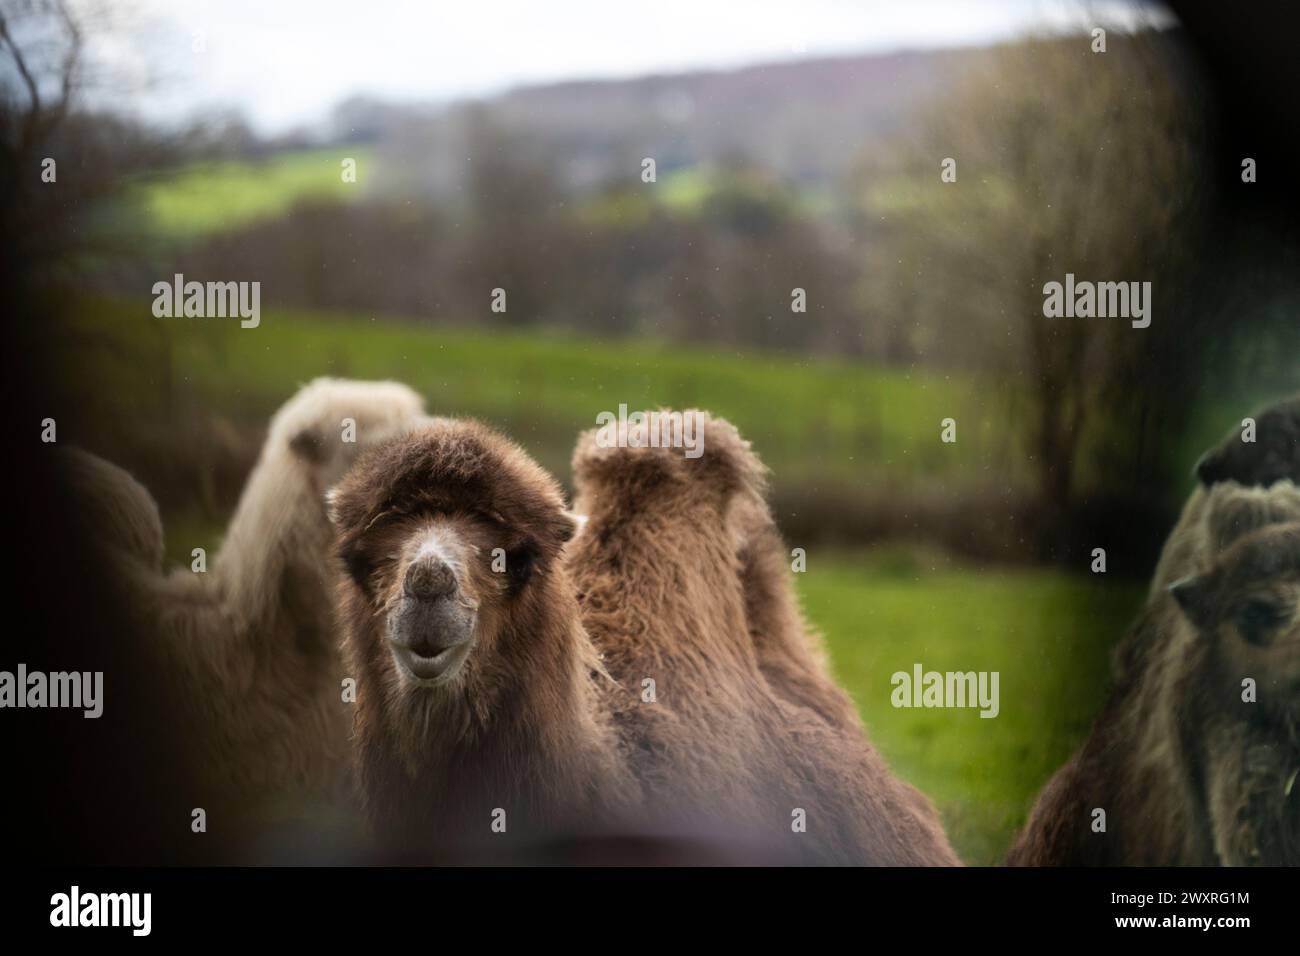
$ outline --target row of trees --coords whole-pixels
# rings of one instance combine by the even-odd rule
[[[278,297],[317,307],[392,312],[438,321],[574,328],[604,335],[652,335],[683,343],[713,342],[962,370],[1004,385],[1008,414],[1021,416],[1045,504],[1064,509],[1084,487],[1145,480],[1171,433],[1155,433],[1187,400],[1188,366],[1210,318],[1198,303],[1207,198],[1200,96],[1172,38],[1156,33],[1112,41],[1103,55],[1076,38],[1013,44],[994,51],[892,138],[865,149],[849,180],[810,196],[745,161],[664,175],[655,184],[625,179],[575,196],[556,160],[484,106],[465,109],[461,118],[470,171],[456,202],[394,200],[390,190],[368,204],[302,207],[288,218],[220,237],[176,255],[175,268],[194,273],[229,273],[274,283]],[[1070,273],[1086,279],[1153,282],[1155,316],[1151,328],[1136,331],[1123,321],[1044,318],[1042,285]],[[508,289],[507,312],[491,312],[490,291]],[[806,291],[806,312],[791,309],[794,289]]]

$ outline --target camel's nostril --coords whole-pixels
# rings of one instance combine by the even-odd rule
[[[438,558],[424,558],[414,562],[407,570],[404,580],[404,590],[410,596],[424,600],[433,600],[451,595],[457,587],[454,574],[449,566]]]

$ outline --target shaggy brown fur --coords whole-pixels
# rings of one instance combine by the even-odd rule
[[[1190,666],[1197,679],[1191,698],[1201,743],[1199,764],[1204,768],[1205,800],[1218,859],[1225,864],[1300,865],[1300,795],[1295,786],[1300,767],[1300,519],[1300,496],[1287,481],[1273,486],[1270,497],[1287,496],[1287,507],[1264,510],[1263,522],[1274,520],[1279,510],[1290,510],[1289,521],[1247,534],[1238,541],[1226,537],[1224,553],[1207,574],[1177,584],[1173,593],[1196,631],[1196,661]],[[1243,701],[1243,680],[1255,681],[1256,702]]]
[[[366,455],[330,498],[340,554],[348,573],[340,589],[350,668],[359,683],[355,736],[366,814],[389,851],[439,859],[479,858],[487,847],[511,849],[589,830],[621,816],[637,797],[618,757],[617,742],[607,717],[613,686],[584,631],[561,550],[575,529],[556,483],[519,448],[478,423],[441,421]],[[401,662],[394,640],[454,647],[462,663],[424,678]],[[497,810],[504,810],[505,835],[492,831]],[[505,571],[492,567],[504,555]]]
[[[1296,861],[1297,801],[1289,796],[1291,775],[1300,764],[1295,733],[1300,671],[1294,625],[1280,623],[1294,620],[1300,572],[1300,493],[1287,481],[1266,491],[1222,483],[1206,491],[1189,531],[1207,552],[1192,559],[1208,571],[1168,592],[1153,595],[1134,629],[1117,652],[1115,688],[1084,745],[1044,788],[1007,861],[1027,865],[1201,865]],[[1260,625],[1268,634],[1262,647],[1243,639],[1240,622],[1258,616],[1258,602],[1277,609],[1278,620]],[[1258,705],[1241,702],[1241,678],[1255,676],[1261,691]],[[1107,832],[1091,832],[1094,807],[1107,811]]]
[[[348,707],[341,697],[341,665],[332,615],[331,535],[322,493],[354,459],[358,447],[393,434],[422,419],[420,398],[400,384],[318,380],[302,390],[274,416],[258,462],[249,478],[220,550],[208,559],[208,572],[161,571],[162,529],[152,497],[122,470],[87,455],[76,458],[82,498],[96,505],[103,518],[95,524],[119,557],[112,568],[152,636],[161,667],[188,709],[178,717],[202,778],[197,796],[204,806],[227,805],[245,809],[288,788],[336,791],[346,786]],[[357,444],[342,441],[342,418],[355,419]]]
[[[797,613],[772,564],[774,531],[755,505],[762,502],[762,468],[730,424],[704,416],[704,454],[693,460],[672,448],[600,448],[594,430],[581,437],[573,460],[579,508],[589,519],[571,548],[571,565],[587,629],[625,693],[615,698],[614,722],[650,808],[677,811],[679,825],[733,832],[805,861],[895,864],[956,864],[933,809],[915,790],[893,777],[827,684],[823,668],[804,640]],[[794,810],[806,811],[807,833],[791,832]],[[649,703],[637,692],[646,680],[655,681],[655,700]],[[746,513],[732,511],[739,498]]]

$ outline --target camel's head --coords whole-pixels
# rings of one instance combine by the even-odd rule
[[[1250,490],[1228,485],[1212,490],[1207,518],[1210,545],[1218,550],[1207,572],[1176,583],[1169,588],[1182,611],[1213,651],[1214,670],[1236,688],[1245,677],[1255,680],[1262,710],[1300,715],[1300,491],[1286,481],[1268,491]]]
[[[277,453],[286,447],[308,465],[321,493],[339,480],[364,448],[389,439],[424,421],[422,398],[406,386],[393,382],[373,382],[318,378],[300,389],[272,418],[267,449]]]
[[[564,597],[553,587],[561,549],[575,529],[556,481],[514,444],[476,422],[439,419],[366,453],[328,498],[340,555],[347,570],[346,596],[354,658],[379,670],[387,686],[405,694],[466,692],[481,706],[501,686],[500,673],[529,675],[547,651],[537,645],[534,631]]]

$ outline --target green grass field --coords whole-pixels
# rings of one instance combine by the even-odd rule
[[[148,300],[135,303],[91,303],[76,330],[85,355],[76,384],[92,402],[106,390],[132,414],[160,414],[165,404],[187,405],[250,421],[262,421],[301,384],[319,375],[398,379],[420,391],[432,411],[479,417],[509,432],[550,468],[566,473],[575,434],[595,425],[598,412],[663,406],[706,408],[735,422],[782,481],[856,486],[865,481],[913,485],[985,478],[996,465],[1000,479],[1023,486],[1031,474],[997,397],[972,381],[944,373],[920,374],[833,361],[698,349],[638,341],[607,342],[559,335],[452,329],[366,316],[338,316],[270,308],[256,329],[239,329],[238,322],[152,318]],[[958,443],[940,443],[941,420],[958,419]]]
[[[374,153],[367,147],[346,147],[278,154],[261,161],[230,161],[189,165],[178,171],[135,183],[127,192],[126,201],[136,212],[146,233],[152,237],[172,241],[191,239],[279,216],[303,199],[350,200],[361,197]],[[357,183],[344,183],[341,176],[341,162],[345,157],[357,160]]]
[[[929,795],[938,806],[953,845],[968,864],[999,863],[1041,786],[1082,740],[1102,700],[1107,683],[1109,652],[1137,611],[1144,594],[1142,586],[1056,571],[931,567],[925,561],[861,553],[813,555],[798,582],[808,617],[825,633],[836,676],[854,697],[872,739],[898,773]],[[977,710],[893,708],[891,674],[911,670],[916,663],[935,671],[998,671],[1001,709],[995,718],[980,718]]]
[[[985,381],[953,372],[884,368],[827,359],[728,351],[635,340],[605,341],[556,333],[453,328],[389,317],[265,308],[258,329],[240,329],[236,320],[155,319],[148,300],[107,302],[88,302],[66,345],[82,355],[68,364],[88,402],[99,402],[106,389],[125,413],[169,417],[177,409],[200,409],[247,422],[262,422],[302,384],[320,375],[404,381],[425,396],[430,411],[478,417],[516,437],[547,467],[565,475],[575,434],[595,425],[598,412],[652,407],[703,408],[731,419],[752,442],[779,481],[816,489],[862,486],[924,488],[953,493],[975,484],[995,484],[1018,494],[1032,490],[1034,474],[1021,429],[1008,409],[1008,396]],[[1266,393],[1215,400],[1190,414],[1182,458],[1190,464],[1248,409],[1271,396]],[[942,420],[957,420],[957,443],[939,441]]]

